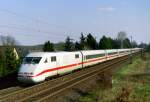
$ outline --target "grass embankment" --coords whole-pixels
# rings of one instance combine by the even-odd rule
[[[122,66],[113,71],[113,81],[112,88],[110,89],[103,89],[99,86],[94,89],[86,95],[81,97],[79,100],[79,102],[150,102],[150,54],[145,54],[143,59],[142,57],[142,59],[138,57],[134,59],[133,63],[132,64],[128,64],[124,66]]]

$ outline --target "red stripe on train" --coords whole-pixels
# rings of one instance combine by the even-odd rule
[[[29,76],[32,77],[36,77],[45,73],[58,70],[72,67],[80,65],[82,65],[82,62],[78,63],[77,63],[65,66],[62,66],[50,69],[43,71],[40,73],[34,76]],[[83,63],[83,64],[88,63],[94,62],[100,60],[106,59],[106,57],[101,58],[97,59],[84,62]]]

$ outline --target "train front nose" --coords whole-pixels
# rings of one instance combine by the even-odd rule
[[[24,64],[26,65],[22,65],[19,70],[18,75],[18,79],[20,82],[27,83],[34,83],[35,82],[34,73],[34,72],[37,67],[38,66],[34,65]]]
[[[38,76],[34,75],[36,76],[32,75],[30,74],[32,73],[25,73],[27,74],[19,73],[18,74],[18,78],[19,82],[26,83],[38,83],[44,81],[46,79],[44,77]]]
[[[28,83],[34,83],[34,81],[32,77],[34,76],[32,76],[33,74],[32,73],[24,72],[19,72],[18,74],[18,78],[19,82]]]

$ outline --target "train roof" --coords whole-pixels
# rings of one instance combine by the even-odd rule
[[[27,57],[40,57],[48,55],[50,56],[55,55],[55,56],[60,55],[64,54],[63,55],[71,54],[75,54],[81,52],[79,51],[74,51],[70,52],[66,51],[59,51],[57,52],[33,52],[28,54]],[[83,50],[82,53],[88,53],[86,54],[91,53],[99,53],[97,52],[101,53],[100,52],[102,53],[106,50]]]
[[[27,57],[42,57],[47,55],[52,56],[62,55],[63,53],[63,55],[72,54],[79,53],[81,51],[75,51],[70,52],[66,51],[60,51],[56,52],[33,52],[28,54]],[[81,50],[82,53],[86,54],[95,53],[104,53],[105,51],[109,53],[111,52],[120,51],[126,51],[130,49],[109,49],[107,50]],[[135,48],[138,49],[140,48]]]
[[[56,55],[54,56],[60,55],[64,54],[62,55],[69,54],[73,53],[71,54],[75,53],[79,53],[79,51],[72,52],[62,51],[60,52],[33,52],[28,54],[27,57],[42,57],[47,55],[51,56],[54,55],[52,56]]]

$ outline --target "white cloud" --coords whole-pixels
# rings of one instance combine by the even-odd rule
[[[116,10],[116,8],[112,7],[99,7],[98,10],[101,11],[107,12],[111,12]]]

